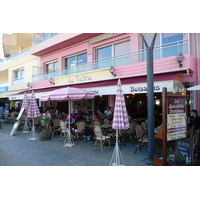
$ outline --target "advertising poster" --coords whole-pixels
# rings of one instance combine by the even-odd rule
[[[186,127],[187,129],[186,122],[186,103],[185,99],[168,99],[167,108],[167,141],[174,140],[187,137],[186,136],[186,131],[187,133]]]

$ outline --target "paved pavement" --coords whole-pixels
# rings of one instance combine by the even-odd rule
[[[112,146],[112,150],[106,148],[102,154],[99,149],[93,150],[93,144],[91,141],[87,142],[80,140],[78,144],[71,148],[67,147],[63,147],[63,141],[58,142],[58,135],[54,137],[48,141],[28,141],[29,134],[22,133],[22,131],[17,131],[15,136],[11,136],[10,132],[14,124],[8,124],[2,123],[2,129],[0,129],[0,166],[109,166],[110,161],[114,150],[114,145]],[[123,159],[126,166],[148,166],[143,160],[148,157],[147,148],[143,148],[134,155],[134,151],[136,146],[136,141],[132,144],[128,140],[125,147],[121,142],[120,146]]]

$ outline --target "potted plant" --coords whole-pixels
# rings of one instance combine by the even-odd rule
[[[52,129],[51,128],[50,123],[52,119],[53,118],[46,117],[42,117],[40,118],[41,124],[43,127],[42,131],[41,132],[40,139],[41,141],[50,140],[51,138]]]

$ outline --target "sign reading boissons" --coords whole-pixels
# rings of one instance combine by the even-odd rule
[[[186,136],[186,104],[185,99],[168,99],[167,108],[167,141],[174,140],[187,137]]]

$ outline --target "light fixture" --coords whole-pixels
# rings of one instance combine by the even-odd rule
[[[55,84],[53,78],[49,78],[49,82],[54,85]]]
[[[179,67],[182,67],[182,63],[185,58],[181,53],[180,54],[176,56],[175,60],[179,63]]]
[[[30,88],[32,88],[30,81],[29,83],[28,81],[27,86]]]
[[[99,95],[101,99],[101,97],[104,95]]]
[[[109,70],[110,73],[114,76],[116,76],[115,72],[114,74],[115,70],[115,69],[112,65]]]

